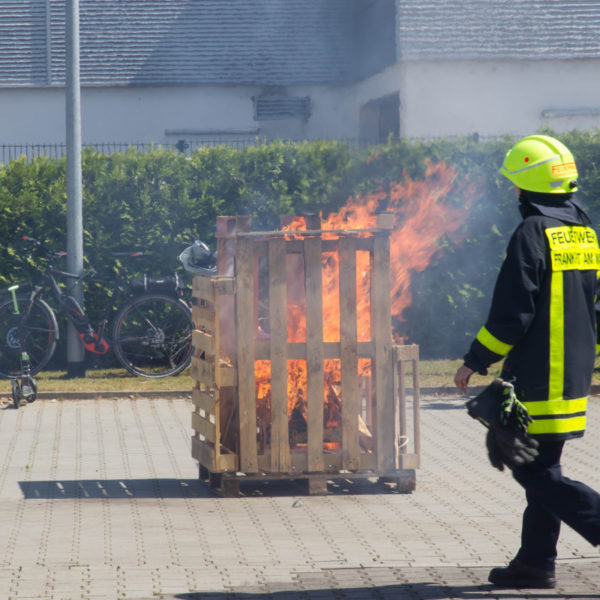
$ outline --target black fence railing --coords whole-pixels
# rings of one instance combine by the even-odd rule
[[[108,142],[84,144],[83,148],[91,148],[103,154],[111,154],[119,152],[125,152],[132,148],[140,152],[148,152],[158,148],[169,149],[190,155],[196,148],[219,146],[223,145],[240,149],[251,146],[269,143],[272,140],[256,137],[233,138],[227,137],[220,139],[215,138],[205,139],[189,139],[181,138],[174,142],[162,144],[146,142]],[[0,144],[0,164],[6,164],[23,156],[28,160],[40,156],[47,156],[53,158],[62,158],[66,153],[66,143],[61,143],[47,144]],[[362,139],[349,138],[335,140],[346,143],[353,151],[378,144],[374,141]],[[501,140],[506,136],[484,135],[475,134],[463,136],[446,136],[446,139],[466,138],[470,137],[475,141],[484,141]],[[440,138],[433,136],[409,138],[415,142],[431,142]],[[288,143],[296,143],[303,140],[287,140]]]
[[[83,148],[91,148],[103,154],[111,154],[119,152],[125,152],[132,148],[140,152],[148,152],[159,148],[168,149],[184,153],[188,155],[196,149],[202,147],[225,146],[241,149],[270,142],[263,138],[250,138],[234,139],[230,138],[216,139],[212,138],[208,140],[196,140],[180,139],[173,143],[160,144],[156,143],[134,142],[107,142],[83,144]],[[35,144],[0,144],[0,164],[6,164],[23,156],[27,160],[42,156],[54,158],[61,158],[66,155],[66,143],[49,143]],[[346,143],[353,149],[363,148],[373,144],[364,140],[354,139],[337,140]],[[291,139],[288,143],[295,143]]]

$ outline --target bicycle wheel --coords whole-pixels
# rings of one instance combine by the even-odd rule
[[[13,302],[12,298],[0,303],[0,377],[7,378],[15,377],[21,374],[21,354],[25,351],[29,355],[31,374],[37,374],[48,362],[54,353],[59,333],[57,321],[53,311],[43,299],[36,298],[29,314],[25,317],[25,311],[30,299],[28,295],[17,295],[17,301],[22,314],[15,315]]]
[[[150,294],[135,298],[120,310],[113,325],[113,339],[114,351],[118,359],[127,370],[136,375],[153,378],[167,377],[179,373],[190,364],[192,349],[191,341],[193,328],[190,309],[182,300],[164,295]]]

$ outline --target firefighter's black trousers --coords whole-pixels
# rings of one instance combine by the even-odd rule
[[[567,524],[593,545],[600,545],[600,495],[587,485],[567,478],[562,475],[560,461],[564,441],[540,441],[539,455],[533,463],[513,469],[513,476],[525,489],[528,504],[523,514],[521,547],[516,557],[519,561],[527,565],[553,571],[556,557],[556,547],[559,536],[561,521]]]

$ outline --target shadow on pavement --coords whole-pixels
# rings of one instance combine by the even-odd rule
[[[222,497],[219,493],[205,482],[199,479],[187,479],[167,478],[127,479],[58,480],[22,481],[18,482],[25,500],[54,499],[116,499],[139,498],[207,498]],[[245,497],[308,496],[307,483],[301,479],[261,481],[256,479],[240,482],[240,495]],[[399,494],[397,490],[389,485],[373,479],[345,479],[342,477],[328,480],[328,495]]]
[[[600,598],[600,595],[580,594],[575,593],[566,595],[552,590],[504,590],[488,585],[445,585],[432,582],[417,582],[404,584],[356,588],[293,590],[283,590],[275,592],[258,592],[233,590],[226,592],[204,592],[184,593],[171,596],[175,600],[264,600],[268,598],[274,600],[323,600],[345,598],[358,600],[374,598],[384,600],[390,599],[399,600],[449,600],[453,599],[476,600],[491,598],[498,600],[518,600],[523,599],[540,600],[562,598],[589,600]]]
[[[181,479],[157,478],[155,479],[118,479],[70,480],[20,481],[19,485],[26,500],[33,499],[71,499],[75,498],[92,499],[160,498],[167,498],[212,497],[216,494],[201,481],[197,479]]]

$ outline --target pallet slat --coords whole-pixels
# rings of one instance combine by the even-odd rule
[[[231,387],[235,387],[237,384],[237,370],[229,366],[221,365],[215,369],[215,382],[218,388]]]
[[[216,428],[215,424],[207,420],[197,413],[193,411],[192,416],[192,427],[195,431],[203,436],[209,443],[216,444]]]
[[[400,423],[400,436],[406,436],[408,428],[407,415],[407,404],[405,378],[405,363],[410,361],[412,372],[413,420],[412,419],[413,445],[414,454],[417,467],[420,459],[420,392],[419,369],[419,349],[418,345],[396,345],[393,347],[394,357],[394,362],[397,367],[397,371],[399,378],[399,382],[394,386],[398,391],[399,401]],[[408,454],[408,448],[406,444],[400,448],[400,459],[402,460],[404,456]]]
[[[214,473],[231,472],[235,473],[238,469],[237,459],[237,455],[233,454],[216,454],[215,449],[205,442],[192,435],[192,457],[196,459],[202,465]]]
[[[305,241],[304,248],[305,274],[306,305],[312,309],[306,311],[306,336],[305,355],[307,363],[307,409],[308,413],[307,434],[307,471],[312,472],[318,472],[324,469],[323,445],[324,376],[324,366],[325,350],[323,340],[322,281],[322,245],[321,238],[310,238]]]
[[[191,374],[194,380],[209,387],[215,384],[215,370],[214,365],[196,356],[192,356],[191,365]]]
[[[419,360],[419,347],[415,343],[410,345],[395,345],[394,350],[395,360]]]
[[[271,462],[270,469],[274,472],[286,472],[290,470],[289,451],[289,436],[287,390],[287,285],[285,239],[281,238],[269,239],[269,303],[271,379]]]
[[[214,472],[217,471],[218,467],[214,448],[210,446],[195,436],[192,436],[191,440],[192,446],[192,457],[197,460],[201,465]]]
[[[308,331],[310,322],[317,318],[320,311],[307,311],[307,342],[287,342],[287,349],[288,359],[293,360],[308,360],[312,352],[316,347],[316,343],[312,345],[310,351],[308,345],[310,337]],[[320,342],[319,354],[325,359],[337,359],[341,358],[341,347],[339,342]],[[255,356],[256,360],[269,360],[270,354],[270,340],[257,340],[255,343]],[[375,344],[371,341],[357,342],[358,358],[369,358],[373,359],[375,356]],[[307,296],[310,293],[307,287]],[[315,305],[308,304],[310,307]]]
[[[360,458],[358,430],[359,399],[357,329],[356,245],[354,238],[342,238],[339,245],[340,317],[341,383],[342,428],[343,468],[350,470],[359,468]]]
[[[212,332],[215,330],[215,320],[216,322],[215,311],[195,305],[192,305],[192,320],[196,328],[194,329]]]
[[[202,410],[208,414],[215,414],[215,408],[217,407],[218,399],[218,392],[214,389],[212,394],[206,391],[201,390],[195,387],[192,391],[192,402],[195,408],[199,410]]]
[[[198,330],[194,330],[192,334],[192,344],[195,349],[197,354],[202,353],[211,358],[211,362],[214,362],[215,352],[215,339],[213,335]]]
[[[388,441],[398,439],[397,429],[398,425],[395,410],[394,394],[392,376],[392,354],[391,350],[392,342],[390,284],[390,258],[389,235],[375,237],[372,284],[371,317],[372,336],[377,340],[374,365],[376,404],[376,439],[377,445],[378,467],[381,471],[391,470],[396,468],[398,450],[396,445]]]
[[[213,281],[211,277],[195,275],[192,280],[192,293],[193,297],[202,299],[214,305],[215,297],[215,293]]]
[[[223,365],[217,367],[213,364],[204,360],[197,356],[192,356],[191,365],[191,375],[194,380],[201,384],[210,388],[215,386],[219,387],[232,387],[236,385],[237,372],[235,368]]]
[[[245,238],[237,238],[235,246],[235,259],[237,283],[236,304],[237,350],[239,423],[240,468],[243,472],[254,473],[258,471],[256,422],[254,359],[255,322],[253,318],[254,312],[254,259],[250,240]]]

